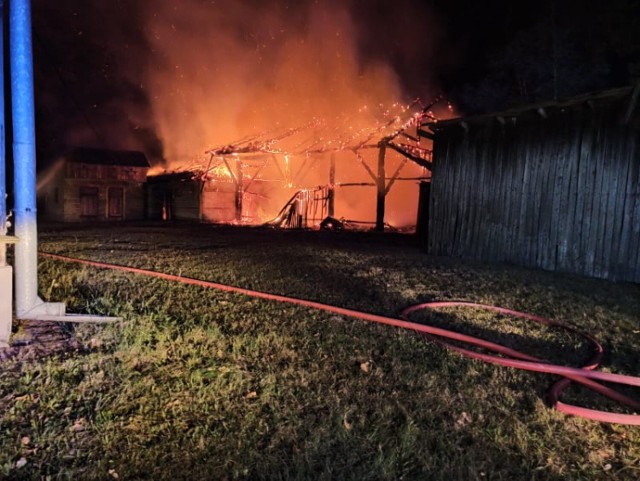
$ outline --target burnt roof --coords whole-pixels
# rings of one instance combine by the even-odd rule
[[[148,182],[152,183],[156,182],[179,181],[195,181],[199,180],[196,173],[189,171],[169,172],[164,172],[153,175],[148,176]]]
[[[151,167],[144,153],[139,151],[128,151],[83,147],[76,147],[67,150],[63,156],[68,161],[79,163],[106,165],[129,167]]]

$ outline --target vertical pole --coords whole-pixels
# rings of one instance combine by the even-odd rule
[[[377,197],[376,220],[375,230],[380,232],[384,231],[385,200],[386,192],[385,156],[386,152],[386,143],[380,143],[379,146],[378,165],[377,176]]]
[[[335,153],[332,153],[330,160],[329,181],[328,198],[328,217],[334,217],[335,195],[335,184],[336,164]]]
[[[236,157],[236,177],[235,208],[235,218],[237,222],[242,222],[243,197],[244,193],[243,178],[243,174],[241,160],[239,157]]]
[[[16,317],[33,319],[40,318],[44,315],[59,316],[65,313],[64,303],[44,303],[37,295],[37,235],[36,190],[35,121],[33,83],[33,68],[30,0],[10,0],[9,7],[10,74],[11,82],[13,139],[15,236],[19,238],[15,248],[15,295]]]
[[[5,124],[4,78],[4,1],[0,0],[0,121],[0,237],[7,234],[6,188]],[[0,238],[0,347],[5,347],[9,345],[9,339],[11,334],[12,316],[13,278],[12,267],[6,264],[6,245]]]
[[[5,128],[4,74],[4,0],[0,0],[0,88],[3,90],[0,90],[0,235],[4,235],[7,233],[6,216],[6,173]],[[5,244],[0,243],[0,266],[5,264],[6,259],[5,254]]]
[[[431,183],[422,181],[419,185],[419,202],[418,206],[416,234],[420,246],[426,250],[428,246],[429,233],[430,199]]]

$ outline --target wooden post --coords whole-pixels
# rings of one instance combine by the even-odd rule
[[[330,160],[329,181],[328,198],[328,217],[334,217],[335,195],[335,182],[336,164],[335,153],[332,153]]]
[[[431,183],[422,181],[419,185],[419,198],[417,218],[416,233],[420,246],[426,250],[428,246],[429,228],[428,230],[429,216]]]
[[[243,183],[243,174],[241,160],[239,157],[236,157],[236,161],[235,168],[236,172],[235,179],[236,183],[235,198],[235,220],[241,223],[242,219],[243,197],[244,192]]]
[[[379,144],[378,167],[376,183],[377,185],[377,196],[376,221],[375,230],[380,232],[384,231],[385,198],[386,194],[385,163],[386,143]]]

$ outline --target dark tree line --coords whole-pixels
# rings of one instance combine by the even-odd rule
[[[532,21],[529,25],[515,25],[504,34],[505,41],[481,52],[481,60],[478,64],[479,76],[452,87],[449,94],[464,112],[468,114],[499,110],[516,105],[564,98],[589,92],[628,85],[640,79],[640,0],[610,0],[606,2],[566,2],[551,0],[538,3],[539,9],[529,13]]]

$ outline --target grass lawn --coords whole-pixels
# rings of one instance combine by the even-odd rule
[[[41,258],[40,291],[43,299],[66,302],[68,311],[122,316],[123,322],[109,325],[82,325],[74,331],[83,349],[31,362],[4,361],[0,366],[0,480],[101,480],[262,479],[303,480],[640,480],[640,428],[570,418],[547,407],[544,394],[555,378],[488,365],[446,351],[410,332],[322,312],[193,286]],[[192,225],[151,225],[41,227],[40,250],[71,256],[133,266],[301,298],[394,317],[407,305],[434,300],[466,300],[502,306],[574,324],[600,338],[606,349],[604,370],[640,376],[640,285],[616,283],[512,267],[425,256],[410,235],[337,232],[302,232]],[[589,355],[579,337],[468,308],[415,316],[415,320],[455,327],[564,364],[579,365]],[[563,399],[591,407],[624,410],[581,388],[570,388]]]

